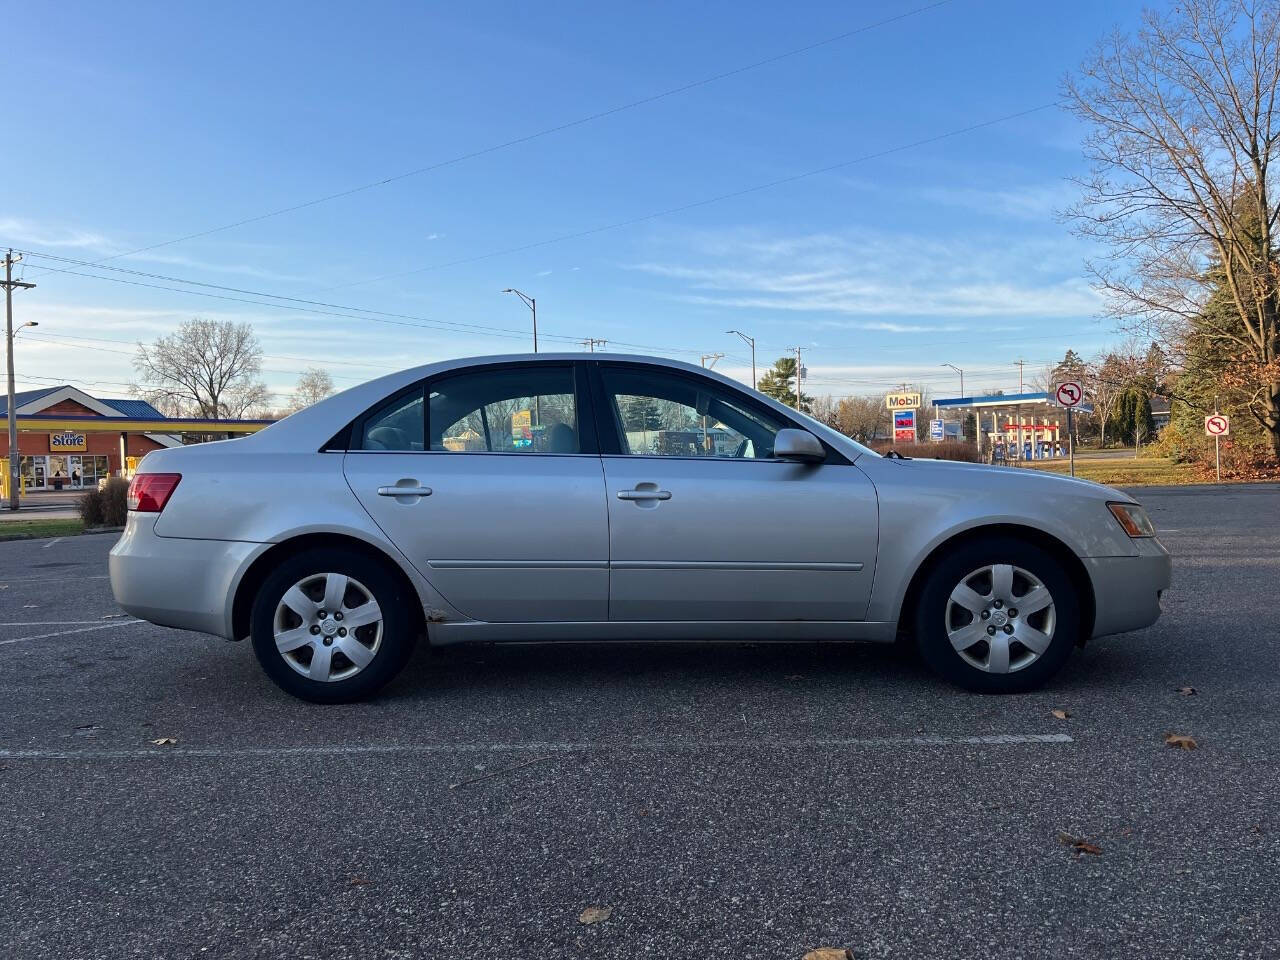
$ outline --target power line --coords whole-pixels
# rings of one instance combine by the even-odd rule
[[[803,172],[647,214],[580,231],[474,256],[456,259],[409,270],[390,273],[366,279],[322,288],[326,290],[343,289],[480,261],[503,255],[512,254],[585,237],[645,222],[792,183],[854,165],[935,143],[971,132],[1058,106],[1057,102],[1050,102],[939,134]]]
[[[45,268],[53,271],[81,277],[226,301],[293,310],[299,312],[351,320],[361,320],[436,331],[523,340],[528,339],[525,331],[452,321],[442,321],[410,314],[402,314],[304,299],[111,266],[96,266],[91,262],[34,251],[24,251],[27,255],[88,268],[151,278],[205,289],[188,289],[65,268]],[[664,354],[699,355],[700,351],[624,341],[610,341],[617,345]],[[542,334],[542,338],[570,344],[579,344],[583,338],[568,335]],[[206,290],[223,290],[227,294],[211,293]],[[230,296],[231,292],[248,296]]]
[[[653,103],[821,48],[878,28],[910,18],[948,4],[951,0],[938,1],[889,17],[750,63],[531,133],[398,174],[225,224],[109,256],[94,262],[98,264],[222,232],[269,219],[374,189],[526,143]]]

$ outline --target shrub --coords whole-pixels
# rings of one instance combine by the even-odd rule
[[[81,496],[78,505],[79,513],[86,527],[94,527],[103,525],[103,493],[96,489],[90,489]]]
[[[94,489],[84,492],[79,501],[78,508],[81,517],[87,527],[107,526],[112,527],[123,526],[127,518],[127,501],[128,481],[122,478],[109,478],[101,489]]]
[[[123,526],[127,518],[127,496],[129,481],[116,477],[108,479],[102,491],[103,501],[103,523],[108,526]]]
[[[937,443],[928,442],[920,443],[900,443],[895,446],[886,441],[877,441],[871,445],[877,452],[883,454],[893,450],[905,457],[921,459],[939,459],[969,462],[983,462],[973,442],[946,441]]]

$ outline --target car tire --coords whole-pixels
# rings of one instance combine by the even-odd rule
[[[267,675],[285,691],[304,700],[319,703],[343,703],[370,697],[398,674],[409,659],[417,640],[417,626],[411,612],[416,599],[385,563],[357,552],[334,548],[320,548],[303,551],[283,561],[267,577],[256,594],[251,614],[251,637],[256,656]]]
[[[976,692],[994,694],[1027,692],[1041,687],[1065,665],[1081,632],[1080,592],[1061,562],[1050,552],[1029,541],[1004,535],[971,539],[943,555],[926,576],[914,613],[916,640],[921,656],[936,673],[957,685]]]

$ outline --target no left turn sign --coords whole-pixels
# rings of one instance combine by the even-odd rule
[[[1083,391],[1082,384],[1078,381],[1066,381],[1056,385],[1054,389],[1055,402],[1062,407],[1071,408],[1081,405],[1083,399]]]
[[[1205,433],[1210,436],[1226,436],[1230,434],[1229,417],[1221,414],[1215,414],[1206,416],[1204,421]]]

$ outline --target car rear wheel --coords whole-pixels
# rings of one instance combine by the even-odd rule
[[[313,549],[288,558],[267,577],[254,600],[251,623],[252,646],[264,670],[283,690],[308,701],[326,703],[345,702],[369,697],[403,669],[416,641],[415,621],[408,615],[415,598],[407,595],[401,583],[384,564],[354,552],[337,549]]]
[[[926,662],[943,677],[967,689],[985,693],[1016,693],[1037,689],[1059,671],[1070,655],[1080,631],[1079,592],[1059,560],[1039,546],[1013,537],[1003,536],[968,541],[943,557],[928,574],[915,613],[917,644]]]

